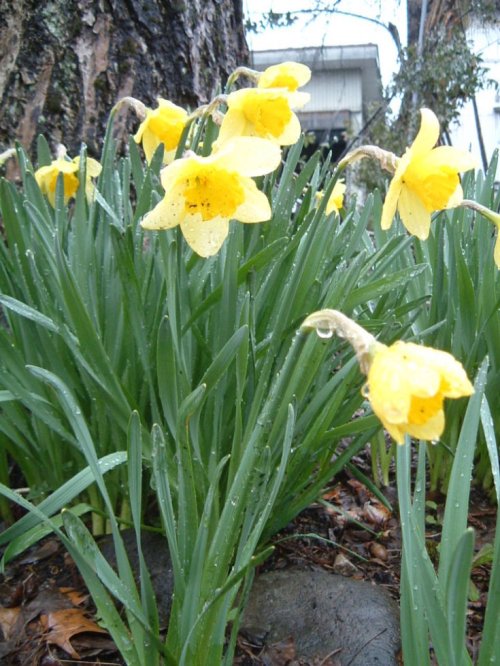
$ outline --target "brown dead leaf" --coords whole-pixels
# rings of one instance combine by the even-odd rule
[[[369,502],[366,502],[363,507],[363,517],[369,522],[377,526],[382,527],[389,520],[391,516],[391,512],[383,505],[381,503],[373,504]]]
[[[349,577],[354,575],[358,570],[356,566],[344,555],[342,553],[338,553],[335,558],[333,568],[334,572],[341,575]]]
[[[59,587],[59,591],[69,599],[74,606],[79,606],[87,600],[89,596],[88,594],[70,587]]]
[[[71,643],[71,638],[76,635],[84,632],[101,633],[108,633],[104,629],[99,626],[92,620],[86,617],[85,613],[81,610],[77,608],[73,608],[50,612],[45,615],[41,615],[40,620],[47,632],[46,638],[46,642],[52,644],[56,645],[64,650],[74,659],[80,659],[79,655],[73,647]]]
[[[0,608],[0,627],[2,631],[5,640],[9,640],[11,637],[11,633],[18,619],[21,608],[20,607],[12,608]]]

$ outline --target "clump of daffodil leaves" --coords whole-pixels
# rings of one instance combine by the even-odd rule
[[[272,66],[261,72],[243,67],[237,69],[229,79],[227,93],[219,95],[206,105],[194,110],[187,110],[159,96],[155,108],[149,108],[139,100],[129,97],[123,99],[115,106],[128,105],[136,112],[139,123],[133,140],[142,147],[150,184],[156,183],[157,149],[164,149],[159,180],[162,188],[157,192],[152,184],[137,220],[145,233],[146,241],[139,229],[139,257],[155,244],[149,242],[152,236],[178,227],[182,236],[166,250],[172,236],[167,234],[158,237],[156,245],[162,249],[161,259],[167,264],[170,259],[170,247],[188,246],[187,254],[181,251],[172,254],[177,262],[167,265],[174,268],[168,273],[168,316],[161,315],[168,337],[158,337],[158,348],[161,353],[168,347],[164,359],[170,354],[177,360],[178,346],[189,340],[191,319],[187,325],[173,342],[177,334],[176,311],[175,275],[179,265],[188,255],[188,265],[207,268],[206,275],[215,276],[218,269],[217,258],[212,260],[216,268],[211,274],[210,258],[221,252],[221,257],[228,256],[233,237],[223,249],[233,224],[273,225],[273,208],[271,198],[276,190],[272,174],[282,166],[284,153],[299,140],[302,131],[298,112],[309,102],[309,93],[298,89],[307,85],[311,76],[311,70],[302,63],[288,62]],[[386,345],[350,318],[338,311],[326,308],[305,316],[313,307],[301,311],[299,321],[306,317],[294,340],[298,350],[306,336],[302,333],[313,328],[321,338],[336,333],[351,344],[366,380],[362,390],[366,403],[395,442],[401,446],[411,438],[432,442],[440,439],[445,429],[445,409],[446,401],[474,395],[474,389],[461,363],[446,351],[401,340]],[[447,146],[436,146],[439,139],[439,121],[431,109],[421,109],[421,127],[414,141],[401,157],[375,146],[363,146],[349,153],[336,167],[334,188],[324,190],[329,193],[326,202],[324,193],[311,186],[311,199],[305,198],[308,218],[323,225],[324,239],[334,226],[353,224],[353,217],[344,214],[344,200],[346,196],[346,182],[338,178],[348,165],[361,158],[376,158],[392,176],[384,202],[381,217],[381,230],[389,230],[397,213],[408,232],[423,240],[429,236],[432,212],[462,206],[472,208],[500,229],[500,214],[472,201],[465,200],[460,182],[460,173],[475,168],[476,162],[470,153]],[[174,409],[165,398],[165,408],[175,425],[167,425],[176,435],[180,430],[179,440],[192,427],[196,432],[201,401],[189,411],[205,390],[213,379],[216,386],[226,358],[236,359],[236,389],[241,406],[245,401],[240,383],[240,373],[245,376],[246,352],[242,342],[247,343],[247,321],[214,356],[209,344],[211,329],[206,325],[207,337],[203,327],[192,326],[197,341],[202,340],[211,358],[210,370],[200,375],[204,378],[198,388],[181,403],[173,399]],[[55,160],[35,172],[35,181],[52,206],[56,207],[57,191],[62,189],[64,204],[69,203],[81,186],[90,205],[96,200],[107,212],[106,203],[97,192],[101,171],[100,163],[89,157],[83,165],[79,156],[71,160],[62,149]],[[218,595],[227,583],[218,561],[217,538],[211,546],[207,527],[203,537],[189,544],[185,534],[180,536],[188,560],[191,556],[191,546],[204,552],[200,545],[204,538],[210,545],[207,551],[213,559],[201,577],[194,576],[191,581],[200,596],[200,612],[193,621],[179,623],[179,627],[188,634],[187,646],[197,623],[202,627],[207,620],[213,612],[222,637],[219,645],[211,645],[210,649],[222,651],[231,604],[238,604],[234,597],[219,621]],[[195,493],[196,474],[201,470],[204,452],[197,451],[196,463],[191,467],[191,448],[186,444],[179,447],[176,456],[182,459],[178,474],[179,493],[192,502],[193,511],[184,514],[180,523],[173,520],[175,502],[165,502],[173,512],[165,520],[166,530],[171,529],[177,538],[177,528],[195,533],[197,526],[195,513],[204,504]],[[229,454],[212,469],[210,492],[216,494],[219,483],[226,473],[225,464],[229,461],[230,472],[239,480],[239,463],[233,463],[235,447],[229,448]],[[223,534],[227,542],[240,529],[230,513],[238,498],[243,497],[239,489],[220,510],[228,511],[227,525],[232,526]],[[226,568],[236,578],[243,575],[253,562],[242,559],[242,568],[232,570],[235,553],[241,554],[246,548],[228,546]],[[183,391],[175,383],[184,381],[184,369],[179,362],[178,375],[172,379],[172,386],[160,376],[162,368],[158,370],[158,381],[169,399],[171,389],[180,396]],[[207,499],[202,518],[208,525],[215,510]],[[283,445],[283,465],[278,465],[278,472],[285,477],[288,458]],[[255,367],[268,350],[256,344]],[[291,448],[293,432],[292,418],[289,414],[286,427]],[[249,478],[253,478],[258,461],[257,448],[250,467]],[[496,242],[494,253],[495,262],[500,268],[500,240]],[[252,560],[262,534],[256,528],[254,549],[249,556]],[[241,78],[250,81],[250,85],[236,89],[231,88]],[[205,635],[198,653],[202,664],[205,657]],[[237,302],[229,288],[222,297]],[[270,406],[266,422],[273,422],[275,416]],[[132,144],[135,159],[140,163],[140,151]],[[176,508],[181,514],[187,507],[180,500]],[[316,351],[316,340],[309,338],[306,343]],[[187,280],[188,271],[181,264],[179,272]],[[208,122],[213,133],[210,141],[206,141]],[[213,590],[209,589],[217,574],[221,578]],[[201,600],[201,590],[205,584],[208,590],[206,598]],[[242,456],[252,452],[251,447],[242,446]],[[250,313],[251,294],[249,290],[246,305]],[[201,570],[205,565],[201,556],[196,562]],[[396,447],[399,455],[410,447]],[[192,600],[189,596],[186,608],[196,605]],[[269,404],[273,406],[274,395],[270,390]],[[294,394],[287,406],[293,411]],[[161,486],[162,479],[160,474],[160,491],[167,493],[166,487]],[[85,210],[84,197],[77,207]],[[248,270],[242,279],[252,280]],[[240,517],[246,514],[248,507],[242,507]],[[182,414],[182,420],[176,421],[178,409]],[[161,456],[162,446],[158,445],[156,455]],[[148,345],[144,343],[144,356],[148,354]],[[182,664],[190,663],[184,653]],[[303,381],[300,366],[296,373]],[[136,330],[142,331],[140,324],[136,320]],[[237,426],[243,429],[243,416]],[[139,428],[135,434],[138,443],[140,436]],[[233,281],[239,285],[240,274]],[[8,150],[4,155],[5,160],[11,154]],[[179,566],[176,571],[184,573],[184,569]],[[249,399],[249,412],[254,410]],[[137,448],[137,461],[142,459]],[[248,238],[241,230],[240,238]],[[303,368],[309,364],[296,362]],[[277,241],[289,242],[289,237]],[[256,410],[255,421],[260,426]],[[158,462],[158,470],[165,471]],[[235,317],[226,328],[231,328]],[[86,175],[81,183],[81,174]],[[152,199],[149,209],[145,208]],[[187,287],[183,293],[190,293]],[[277,433],[281,426],[278,421]]]
[[[159,98],[157,109],[150,109],[137,100],[126,98],[142,120],[134,139],[143,146],[148,163],[160,144],[164,147],[164,167],[160,175],[164,193],[162,200],[140,222],[145,230],[160,231],[179,226],[184,238],[193,251],[202,257],[211,257],[219,251],[228,234],[231,220],[252,224],[270,221],[272,214],[270,203],[253,179],[270,173],[280,167],[281,147],[296,143],[300,134],[300,123],[294,111],[308,103],[309,94],[297,90],[309,81],[310,69],[300,63],[289,62],[273,66],[262,72],[239,67],[230,82],[244,75],[258,85],[236,90],[191,114],[169,101]],[[471,387],[459,363],[446,353],[401,342],[388,348],[378,343],[373,346],[366,392],[374,411],[397,442],[401,443],[405,434],[426,439],[437,439],[444,429],[443,400],[470,394]],[[347,155],[341,162],[341,168],[363,157],[375,157],[394,174],[382,210],[381,227],[388,230],[397,210],[407,230],[424,240],[428,235],[433,211],[462,205],[463,195],[458,172],[474,168],[477,164],[470,153],[447,146],[434,147],[439,137],[439,121],[430,109],[421,109],[421,128],[413,143],[400,158],[374,146],[364,146]],[[204,112],[217,118],[220,129],[209,156],[200,156],[188,148],[180,158],[174,159],[183,132],[192,120]],[[79,157],[74,160],[60,159],[36,171],[37,182],[53,204],[58,174],[63,175],[65,200],[74,195],[78,185]],[[327,202],[326,213],[340,212],[346,188],[344,181],[338,181]],[[100,166],[93,160],[88,160],[86,189],[90,197],[92,190],[90,178],[99,175]],[[227,111],[221,116],[218,107],[223,103]],[[321,200],[322,192],[317,192],[317,200]],[[488,217],[497,223],[493,214]]]

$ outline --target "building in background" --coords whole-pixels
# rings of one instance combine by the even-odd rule
[[[490,85],[478,92],[475,97],[475,107],[473,101],[467,102],[462,111],[458,123],[451,128],[451,142],[456,147],[471,150],[481,165],[488,164],[495,149],[500,151],[500,88]],[[467,38],[472,44],[472,51],[482,57],[484,66],[487,70],[486,77],[500,86],[500,23],[481,23],[474,19],[466,29]],[[496,174],[496,182],[500,184],[500,164]]]
[[[314,151],[319,145],[332,152],[334,161],[341,155],[348,141],[360,132],[374,111],[382,103],[382,87],[377,46],[373,44],[364,45],[308,47],[304,48],[256,51],[251,54],[253,67],[260,71],[271,65],[287,61],[296,61],[308,65],[312,71],[311,81],[302,90],[311,94],[311,100],[298,114],[303,130],[308,134],[310,141],[309,148]]]

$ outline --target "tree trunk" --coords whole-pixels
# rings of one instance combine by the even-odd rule
[[[97,155],[109,112],[120,98],[131,95],[153,107],[158,96],[191,108],[209,100],[224,84],[228,74],[238,66],[247,62],[248,52],[243,27],[242,0],[73,0],[0,0],[0,149],[11,147],[17,138],[27,150],[31,150],[38,134],[43,133],[51,144],[63,143],[72,155],[78,153],[82,141],[87,144],[90,153]]]

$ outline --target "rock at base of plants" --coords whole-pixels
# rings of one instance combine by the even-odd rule
[[[399,608],[383,588],[361,581],[357,581],[316,568],[308,570],[292,567],[287,569],[267,572],[257,577],[252,588],[248,605],[243,617],[241,630],[245,635],[263,637],[266,645],[274,644],[292,637],[298,658],[318,660],[334,653],[337,662],[343,666],[397,666],[397,654],[400,649]]]

